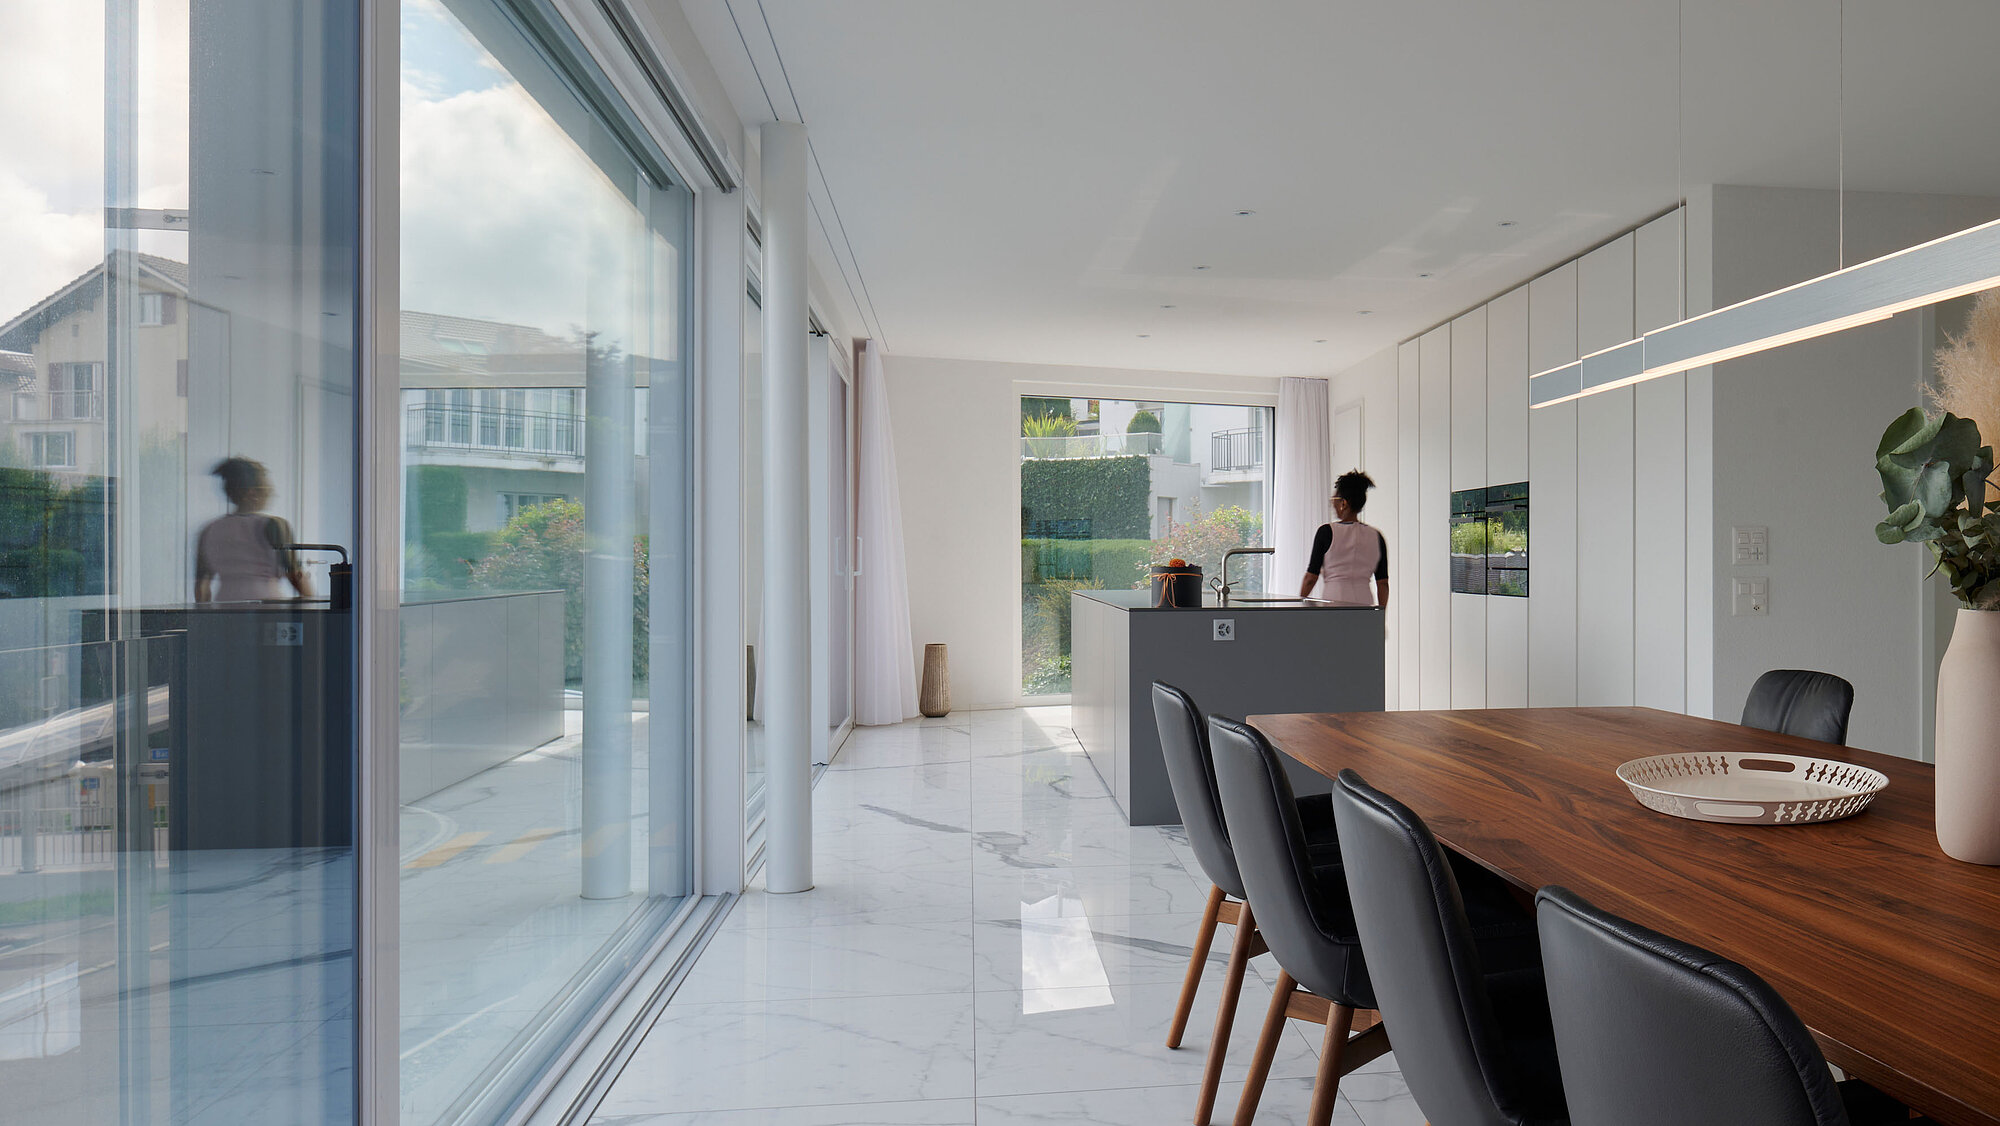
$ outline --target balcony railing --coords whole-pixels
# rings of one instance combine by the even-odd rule
[[[1265,438],[1263,429],[1252,427],[1211,432],[1210,472],[1236,472],[1252,470],[1262,466],[1265,461]]]
[[[93,390],[66,390],[41,392],[17,392],[14,397],[14,417],[16,421],[32,422],[98,420],[103,417],[103,393]]]
[[[409,450],[439,449],[517,453],[539,458],[581,459],[584,455],[585,421],[581,414],[547,412],[488,407],[418,404],[406,407],[406,440]]]

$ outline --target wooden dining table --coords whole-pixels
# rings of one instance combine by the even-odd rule
[[[1545,708],[1250,716],[1249,721],[1285,753],[1329,778],[1348,768],[1416,811],[1445,845],[1524,889],[1560,884],[1611,912],[1747,965],[1787,998],[1833,1062],[1945,1124],[2000,1124],[2000,869],[1953,861],[1940,851],[1934,833],[1934,768],[1921,762],[1645,708]],[[1808,755],[1862,764],[1887,774],[1889,783],[1864,812],[1841,821],[1779,826],[1709,823],[1668,816],[1641,806],[1613,772],[1626,760],[1681,750]]]

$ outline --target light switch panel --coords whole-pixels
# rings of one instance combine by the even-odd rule
[[[1212,619],[1212,640],[1220,642],[1229,642],[1235,640],[1234,619]]]
[[[1765,565],[1768,561],[1768,528],[1763,526],[1739,526],[1732,529],[1733,556],[1733,565]]]
[[[1733,580],[1733,614],[1737,616],[1764,615],[1768,614],[1769,596],[1769,580],[1764,577],[1738,578]]]

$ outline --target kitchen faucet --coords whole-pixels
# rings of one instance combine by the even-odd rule
[[[1242,547],[1226,551],[1223,561],[1217,589],[1222,605],[1228,605],[1232,589],[1229,579],[1229,568],[1230,560],[1233,556],[1251,554],[1270,555],[1275,553],[1275,547]],[[1216,586],[1218,581],[1212,580],[1211,585]]]

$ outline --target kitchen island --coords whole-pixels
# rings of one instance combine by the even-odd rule
[[[1162,680],[1189,693],[1204,713],[1240,718],[1252,714],[1382,711],[1385,705],[1384,615],[1374,607],[1303,601],[1217,603],[1212,595],[1201,608],[1154,608],[1146,590],[1080,590],[1072,593],[1072,713],[1078,739],[1131,825],[1174,824],[1181,820],[1171,791],[1152,710],[1151,683]],[[1287,758],[1286,768],[1299,794],[1328,793],[1329,780]]]

